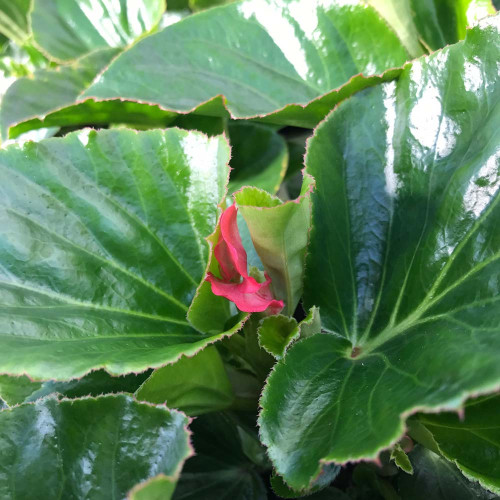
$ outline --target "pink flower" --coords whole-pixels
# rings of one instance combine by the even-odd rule
[[[219,240],[214,250],[215,257],[219,265],[222,279],[215,277],[212,273],[208,273],[206,278],[211,284],[212,291],[215,295],[224,297],[235,303],[239,310],[246,312],[266,312],[270,314],[277,314],[283,309],[284,305],[283,301],[274,299],[270,289],[271,278],[265,273],[266,281],[262,283],[257,282],[254,278],[248,275],[247,255],[243,246],[237,225],[237,207],[233,205],[223,212],[220,221],[220,235]]]

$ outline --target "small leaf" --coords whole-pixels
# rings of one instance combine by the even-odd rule
[[[0,412],[0,460],[2,467],[0,474],[0,491],[3,498],[19,497],[27,500],[45,498],[91,498],[95,499],[124,498],[129,490],[135,485],[159,474],[177,478],[183,463],[192,453],[186,428],[188,420],[182,413],[168,410],[164,407],[141,404],[126,396],[105,396],[94,399],[90,398],[58,401],[52,398],[44,398],[33,404],[27,404]]]
[[[33,0],[33,6],[31,12],[31,26],[36,43],[55,60],[70,61],[101,48],[123,48],[157,25],[165,9],[165,0],[135,0],[131,3],[124,0],[99,0],[92,2],[85,0]]]
[[[254,188],[244,188],[235,194],[234,198],[244,218],[250,232],[254,246],[267,272],[271,278],[275,297],[284,300],[287,314],[292,315],[302,295],[304,264],[310,224],[311,212],[310,195],[314,188],[314,179],[306,173],[300,197],[295,200],[284,203],[265,192]]]
[[[321,325],[319,315],[319,310],[312,307],[307,317],[299,323],[293,318],[281,315],[270,316],[263,319],[259,326],[258,331],[259,345],[278,360],[283,357],[290,344],[300,338],[305,338],[321,332]]]
[[[183,357],[175,363],[158,369],[146,380],[136,393],[137,400],[155,403],[166,403],[169,407],[179,409],[191,416],[196,416],[204,413],[223,410],[232,404],[234,395],[222,361],[215,347],[209,346],[191,358]]]
[[[409,474],[413,474],[413,468],[411,462],[399,443],[397,443],[392,449],[390,458],[394,461],[397,466],[405,472]]]
[[[283,357],[287,347],[292,341],[297,339],[300,335],[297,321],[293,318],[281,315],[275,315],[263,319],[260,324],[258,331],[259,342],[262,348],[279,360]]]

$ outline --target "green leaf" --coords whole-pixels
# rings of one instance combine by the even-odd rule
[[[288,163],[288,154],[286,142],[278,133],[268,126],[244,122],[232,122],[229,126],[229,137],[232,149],[232,156],[230,164],[232,169],[228,191],[231,194],[245,186],[253,186],[274,194],[277,192],[285,175]]]
[[[479,398],[468,402],[465,406],[464,418],[460,418],[456,413],[443,413],[438,415],[424,414],[419,414],[419,420],[431,433],[442,455],[449,460],[453,461],[468,478],[479,481],[482,486],[499,495],[500,492],[500,396],[494,395]]]
[[[396,32],[403,43],[413,57],[419,56],[423,53],[421,43],[430,51],[442,48],[448,44],[456,43],[464,38],[466,33],[466,27],[473,25],[479,20],[495,12],[490,0],[364,0],[369,4],[375,7]]]
[[[415,471],[414,475],[403,474],[399,476],[398,485],[398,490],[402,498],[406,500],[420,500],[424,498],[430,500],[468,500],[472,499],[483,500],[491,499],[496,497],[481,489],[478,484],[469,481],[463,477],[455,466],[432,452],[417,445],[410,456]]]
[[[98,396],[104,394],[120,393],[125,392],[133,394],[150,375],[150,371],[137,374],[132,373],[122,376],[114,377],[102,370],[92,372],[81,378],[65,382],[49,381],[42,383],[39,388],[26,395],[24,402],[32,402],[43,397],[53,394],[69,398],[80,398],[86,396]],[[32,381],[32,385],[35,387],[40,384]]]
[[[159,406],[141,404],[126,396],[104,396],[96,399],[64,400],[60,402],[52,398],[45,398],[33,404],[26,404],[0,413],[0,494],[2,498],[22,498],[27,500],[45,498],[90,498],[95,499],[124,498],[133,486],[161,473],[168,476],[177,477],[185,459],[192,455],[187,428],[188,418],[181,413]]]
[[[308,496],[325,488],[338,476],[341,468],[334,464],[328,464],[323,467],[320,475],[310,488],[301,492],[289,488],[280,476],[273,474],[270,480],[271,486],[273,490],[279,497],[284,498],[296,499],[301,497]]]
[[[12,377],[5,375],[0,375],[0,396],[2,400],[6,402],[10,407],[21,403],[25,401],[25,399],[42,387],[42,383],[32,381],[26,376],[16,377]]]
[[[393,70],[382,77],[376,76],[404,64],[408,55],[396,36],[372,8],[338,0],[278,0],[247,0],[220,7],[188,17],[156,34],[142,40],[115,60],[83,96],[99,99],[126,99],[157,104],[167,110],[185,113],[195,110],[203,115],[226,116],[228,110],[233,118],[265,117],[271,122],[310,127],[315,126],[340,100],[360,89],[384,79],[392,79],[400,70]],[[221,30],[213,27],[220,26],[226,36],[220,36]]]
[[[55,69],[42,69],[35,71],[34,75],[16,80],[9,88],[5,94],[0,113],[0,127],[2,136],[8,137],[10,127],[14,127],[19,123],[38,117],[43,117],[48,113],[63,107],[72,105],[77,100],[78,96],[93,80],[99,71],[105,67],[118,52],[118,49],[103,49],[84,57],[70,65],[59,67]],[[11,131],[10,137],[16,137],[20,133]],[[26,126],[20,131],[26,131]],[[67,125],[60,122],[58,124]]]
[[[209,412],[222,410],[230,406],[234,398],[233,391],[222,361],[215,347],[209,346],[191,358],[184,357],[175,363],[155,370],[152,374],[136,392],[136,396],[138,400],[154,403],[165,403],[172,408],[178,408],[190,416],[195,416]]]
[[[31,0],[0,0],[0,33],[4,35],[18,45],[22,45],[26,42],[30,35],[30,31],[28,19],[28,15],[31,4]]]
[[[368,4],[373,6],[387,21],[394,30],[412,57],[417,57],[423,54],[424,52],[419,41],[419,34],[414,22],[414,15],[410,4],[410,0],[365,0]]]
[[[304,265],[311,215],[311,208],[310,195],[314,188],[314,179],[306,174],[300,196],[295,200],[283,203],[276,197],[256,188],[245,188],[235,194],[234,198],[247,225],[255,248],[263,264],[266,271],[272,279],[272,285],[275,297],[284,300],[287,314],[292,315],[302,295]]]
[[[414,19],[415,24],[423,42],[431,50],[435,50],[443,47],[448,44],[452,44],[457,42],[465,37],[467,22],[467,10],[470,3],[476,3],[470,0],[409,0]]]
[[[132,489],[129,496],[130,500],[170,500],[174,492],[177,482],[175,478],[171,478],[163,475],[159,475],[137,486]]]
[[[61,61],[67,61],[75,59],[98,49],[107,48],[123,48],[156,26],[165,10],[165,0],[135,0],[131,3],[124,0],[99,0],[95,1],[85,0],[33,0],[33,6],[30,19],[35,43],[53,59]]]
[[[500,86],[497,63],[500,57],[499,16],[469,31],[466,41],[446,48],[405,68],[399,81],[363,91],[340,105],[318,129],[309,144],[306,160],[307,171],[316,178],[317,188],[313,195],[313,226],[307,259],[304,292],[305,306],[320,306],[323,328],[331,334],[314,335],[293,345],[271,375],[261,401],[261,437],[279,474],[294,488],[305,488],[319,471],[319,462],[343,462],[377,457],[378,452],[394,443],[404,433],[404,416],[419,409],[456,409],[472,393],[494,391],[500,387],[500,310],[498,306],[500,274],[500,185],[499,166],[500,120]]]
[[[233,421],[228,415],[220,413],[214,413],[201,416],[194,420],[190,427],[193,433],[193,446],[197,454],[187,461],[174,494],[174,500],[219,500],[223,498],[231,498],[231,500],[262,500],[266,498],[266,490],[258,472],[258,468],[249,460],[244,451],[242,438],[245,432],[240,426],[236,426]]]
[[[405,472],[409,474],[413,474],[413,468],[411,462],[408,457],[408,456],[399,443],[397,443],[392,450],[390,458],[394,461],[397,466]]]
[[[306,318],[299,323],[294,318],[281,315],[270,316],[263,319],[260,324],[258,331],[259,345],[278,360],[282,358],[291,343],[301,338],[305,338],[317,333],[321,333],[321,325],[318,308],[313,307]]]
[[[186,313],[205,271],[208,250],[204,239],[215,229],[219,202],[225,198],[228,173],[229,146],[223,137],[209,138],[199,133],[168,129],[136,133],[130,130],[84,131],[0,151],[2,190],[0,203],[0,287],[0,373],[28,374],[35,378],[64,380],[80,376],[91,370],[103,368],[115,375],[157,367],[176,361],[182,354],[193,355],[206,345],[237,330],[241,325],[209,335],[198,332],[186,321]]]

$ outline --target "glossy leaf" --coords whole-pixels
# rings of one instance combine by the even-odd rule
[[[469,401],[465,406],[463,419],[454,413],[444,413],[437,415],[420,415],[419,420],[432,434],[441,454],[449,460],[453,461],[466,476],[473,480],[478,480],[482,486],[497,494],[500,494],[500,396],[496,395]]]
[[[228,189],[230,194],[240,189],[244,186],[253,186],[264,190],[272,194],[277,192],[284,177],[288,166],[288,154],[286,142],[278,133],[268,126],[244,122],[232,122],[229,126],[229,137],[232,149],[232,156],[230,164],[232,169]]]
[[[271,115],[268,119],[273,122],[310,127],[316,125],[332,108],[335,104],[355,91],[380,81],[378,75],[391,68],[400,67],[409,57],[396,36],[372,8],[341,0],[277,0],[246,0],[190,16],[141,41],[117,59],[83,95],[101,100],[121,98],[156,104],[167,110],[185,113],[195,110],[204,115],[226,116],[226,107],[233,118],[261,117]],[[392,78],[400,72],[394,70],[383,78]],[[214,26],[221,26],[226,36],[222,36]]]
[[[179,409],[190,416],[194,416],[213,411],[220,411],[230,406],[234,398],[233,391],[222,361],[215,347],[209,346],[191,358],[183,357],[175,363],[158,369],[146,380],[136,393],[137,400],[155,403],[166,403],[169,407]]]
[[[274,297],[285,301],[285,309],[288,315],[292,315],[302,294],[305,254],[308,241],[311,213],[310,195],[314,188],[314,179],[306,175],[300,197],[295,200],[284,203],[265,192],[255,188],[245,188],[235,194],[234,199],[248,227],[255,248],[264,266],[265,270],[271,278]]]
[[[233,500],[264,500],[266,496],[266,490],[255,465],[249,459],[245,453],[243,443],[243,437],[246,431],[236,425],[228,415],[215,413],[202,416],[194,420],[190,427],[193,433],[193,445],[196,455],[187,461],[173,497],[176,500],[219,500],[227,497]]]
[[[156,26],[165,10],[165,0],[135,0],[131,3],[124,0],[115,1],[111,0],[74,0],[69,2],[65,0],[34,0],[30,18],[31,26],[36,43],[53,59],[67,61],[75,59],[98,49],[107,48],[118,48],[126,46]]]
[[[56,110],[73,104],[79,95],[93,80],[99,71],[105,67],[119,51],[115,49],[104,49],[96,52],[79,60],[71,65],[61,67],[54,69],[43,69],[36,71],[34,75],[18,79],[10,86],[5,95],[0,112],[0,129],[3,137],[9,137],[9,127],[15,127],[18,123],[27,121],[38,117],[43,118],[47,114]],[[10,137],[14,137],[18,134],[13,133]]]
[[[198,285],[204,276],[208,250],[204,240],[215,228],[219,201],[225,199],[228,172],[229,146],[222,137],[210,138],[198,133],[170,129],[163,131],[136,132],[128,130],[85,131],[18,147],[12,146],[0,152],[2,195],[0,199],[0,298],[0,373],[20,374],[27,373],[36,378],[70,379],[94,369],[105,368],[112,374],[121,374],[171,363],[183,354],[192,355],[207,344],[238,329],[241,325],[209,335],[198,332],[186,321],[186,314]]]
[[[33,404],[26,404],[0,413],[0,494],[2,498],[22,498],[27,500],[45,498],[89,498],[96,499],[123,498],[134,485],[160,473],[177,477],[184,462],[192,453],[186,428],[188,420],[182,413],[159,406],[141,404],[126,396],[106,396],[94,399],[66,400],[60,402],[52,398],[45,398]]]
[[[403,433],[405,416],[419,409],[457,409],[470,394],[495,390],[500,386],[499,333],[500,234],[497,229],[500,212],[499,146],[500,142],[500,86],[496,61],[500,58],[499,16],[469,31],[466,41],[446,48],[407,67],[399,81],[363,91],[339,106],[317,130],[309,143],[305,165],[318,184],[313,196],[313,226],[306,268],[304,297],[306,306],[320,306],[322,325],[329,335],[315,335],[293,345],[271,375],[261,401],[261,437],[279,474],[294,488],[305,488],[319,471],[319,462],[341,462],[376,457],[379,451],[395,442]]]
[[[420,500],[424,498],[431,500],[468,500],[472,499],[487,500],[495,498],[476,483],[467,480],[454,465],[429,450],[417,446],[410,456],[415,471],[414,475],[403,474],[399,476],[398,487],[401,497],[407,500]]]

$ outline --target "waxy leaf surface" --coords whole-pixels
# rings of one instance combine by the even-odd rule
[[[33,0],[31,15],[31,27],[34,38],[39,47],[52,58],[57,60],[68,61],[102,48],[112,48],[125,47],[136,39],[156,26],[160,20],[165,8],[165,0],[135,0],[131,1],[123,0]]]
[[[187,429],[188,419],[184,414],[161,407],[138,403],[130,397],[120,395],[74,400],[64,400],[60,402],[53,398],[44,398],[33,404],[26,404],[0,412],[0,498],[22,498],[27,500],[69,498],[89,498],[97,500],[124,499],[135,485],[159,474],[177,477],[184,462],[192,453]]]
[[[229,146],[222,137],[208,138],[200,133],[168,129],[164,131],[135,132],[130,130],[73,133],[63,138],[10,147],[0,152],[0,173],[2,180],[0,205],[0,373],[28,374],[36,378],[68,379],[80,376],[92,369],[103,368],[114,374],[141,371],[175,361],[182,354],[192,354],[219,336],[199,333],[186,321],[186,313],[205,271],[208,249],[204,240],[215,228],[219,201],[225,198],[228,173]]]
[[[229,113],[236,118],[260,117],[272,114],[270,121],[291,125],[315,126],[339,100],[368,85],[374,84],[379,78],[365,79],[403,65],[408,56],[400,41],[372,7],[343,0],[246,0],[190,16],[141,41],[114,61],[109,67],[83,95],[101,100],[122,98],[161,105],[163,109],[186,113],[198,108],[200,114],[221,116]],[[393,77],[396,71],[385,77]]]
[[[294,488],[305,488],[318,473],[321,461],[340,463],[375,456],[403,435],[405,416],[420,409],[458,408],[469,394],[496,390],[500,385],[500,235],[499,228],[500,212],[500,84],[497,65],[500,57],[499,15],[469,31],[465,42],[450,46],[405,68],[400,80],[365,90],[340,105],[317,129],[307,148],[306,170],[315,177],[317,187],[313,195],[313,226],[306,268],[304,299],[306,306],[319,305],[323,328],[331,334],[316,335],[295,344],[272,373],[262,397],[261,436],[277,471]]]

